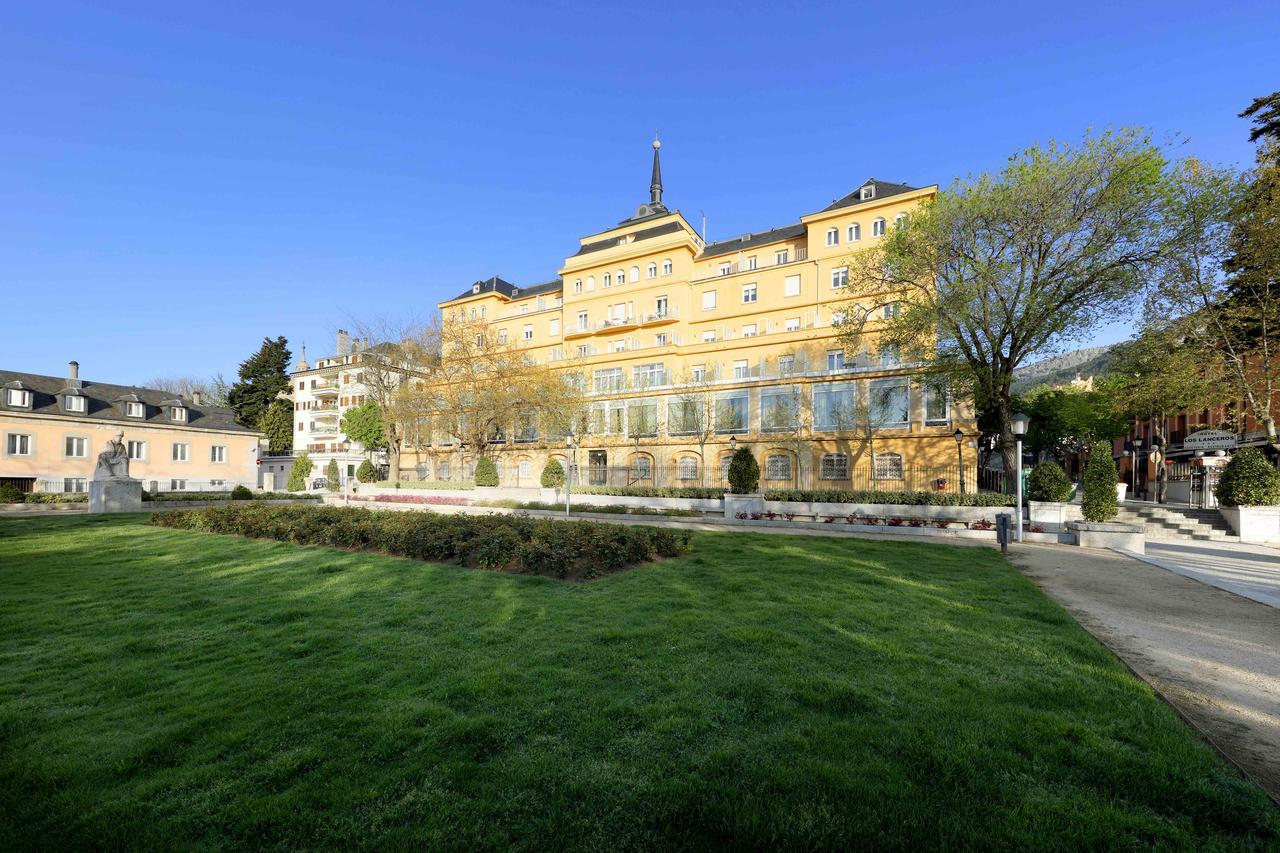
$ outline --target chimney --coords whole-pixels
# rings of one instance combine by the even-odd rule
[[[191,394],[192,404],[199,407],[202,403],[202,393],[198,390],[194,390]]]
[[[359,352],[361,348],[361,338],[357,337],[352,340],[351,350],[353,353]]]
[[[337,346],[336,355],[344,355],[348,354],[350,347],[350,338],[347,331],[340,329],[337,334]]]
[[[68,387],[78,388],[82,386],[79,378],[79,363],[73,360],[68,363]]]

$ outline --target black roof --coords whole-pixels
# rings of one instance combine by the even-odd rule
[[[0,388],[20,387],[32,392],[32,407],[28,409],[7,406],[7,395],[0,395],[0,412],[29,412],[75,420],[87,420],[131,424],[169,424],[196,429],[252,433],[257,432],[237,424],[233,409],[202,405],[197,407],[189,401],[182,401],[188,410],[186,422],[170,420],[166,409],[175,399],[173,392],[35,374],[0,370]],[[86,398],[86,412],[66,412],[59,397],[67,393],[76,393]],[[123,399],[145,403],[145,414],[143,418],[126,417],[117,402]]]
[[[706,246],[699,257],[703,258],[740,251],[779,241],[803,236],[806,232],[806,226],[800,223],[796,223],[717,242]]]
[[[493,275],[490,279],[475,282],[471,287],[454,297],[453,300],[461,299],[474,295],[490,292],[495,292],[510,298],[520,298],[562,290],[562,280],[558,278],[554,280],[539,284],[527,286],[519,286]]]
[[[583,245],[574,256],[578,256],[614,247],[620,245],[619,240],[629,236],[633,238],[632,242],[640,241],[667,234],[682,231],[683,227],[678,219],[671,222],[634,232],[630,235],[623,235]],[[669,214],[663,212],[664,216]]]
[[[834,201],[819,212],[825,212],[866,203],[872,203],[884,198],[913,191],[919,188],[903,184],[880,181],[870,178],[860,186],[844,196]],[[870,199],[861,199],[861,190],[865,187],[873,184],[875,188],[875,196]]]

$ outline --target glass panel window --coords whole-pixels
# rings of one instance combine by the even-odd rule
[[[515,421],[515,441],[525,443],[536,441],[538,437],[538,422],[536,413],[531,411],[518,412]]]
[[[86,399],[78,395],[67,395],[65,398],[65,409],[69,412],[73,412],[82,413],[86,411]]]
[[[727,263],[721,263],[718,268],[719,274],[723,276],[730,274],[731,270],[731,264],[726,262]]]
[[[716,398],[715,423],[715,432],[722,434],[739,434],[748,432],[749,418],[749,395],[746,389],[718,394]]]
[[[828,453],[821,456],[819,478],[823,480],[849,480],[849,460],[847,454],[841,453]]]
[[[733,379],[742,379],[749,378],[750,372],[748,360],[736,360],[733,364]]]
[[[848,283],[848,267],[840,267],[831,270],[831,287],[834,289],[845,287]]]
[[[643,364],[633,367],[633,384],[638,388],[645,388],[661,386],[665,384],[665,368],[663,363],[654,363],[650,364]]]
[[[703,310],[710,310],[716,308],[716,291],[714,290],[703,291],[702,298],[702,306]]]
[[[31,454],[31,436],[27,434],[9,434],[6,439],[6,450],[7,454],[25,456]]]
[[[528,460],[521,460],[518,465],[518,475],[523,480],[529,480],[532,476],[532,463]]]
[[[589,326],[588,313],[584,311],[577,314],[577,326],[579,330],[584,331],[588,329]]]
[[[450,462],[443,460],[438,462],[436,468],[438,477],[442,480],[446,481],[450,478],[451,474]]]
[[[872,225],[872,232],[873,236],[883,236],[885,232],[886,221],[882,218],[877,218]]]
[[[637,480],[648,480],[652,478],[652,467],[653,463],[650,457],[641,455],[633,457],[631,469],[631,478]]]
[[[668,400],[667,427],[668,434],[672,436],[697,434],[700,430],[700,403],[696,400],[684,400],[677,398]]]
[[[698,480],[698,460],[694,457],[685,456],[678,461],[677,468],[677,479],[685,481]]]
[[[629,435],[633,437],[643,437],[656,436],[658,432],[657,425],[657,400],[641,400],[628,403],[628,413]]]
[[[843,431],[852,429],[855,424],[856,406],[855,389],[853,385],[848,383],[828,383],[814,386],[813,413],[814,429],[821,431]]]
[[[766,459],[764,479],[769,480],[789,480],[793,477],[792,470],[791,457],[786,454],[769,454]]]
[[[131,417],[143,417],[145,413],[144,405],[139,402],[125,402],[125,415]]]
[[[826,233],[826,246],[834,246],[839,244],[839,233],[837,228],[830,228]]]
[[[909,425],[909,396],[907,379],[895,378],[875,380],[870,382],[870,411],[873,427],[878,428],[903,427]]]
[[[146,442],[139,440],[129,440],[127,443],[127,451],[129,460],[145,460],[146,456]]]
[[[617,391],[622,389],[624,380],[622,367],[594,370],[594,391],[599,392]]]
[[[66,493],[84,493],[87,489],[87,482],[86,478],[69,477],[63,479],[63,491]]]
[[[184,443],[176,442],[172,444],[172,461],[179,462],[188,462],[190,459],[190,443]]]
[[[900,362],[899,350],[897,346],[891,344],[883,347],[880,351],[880,363],[882,367],[891,367],[898,366]]]
[[[757,324],[752,323],[742,325],[742,337],[753,337],[758,335]]]
[[[757,270],[758,260],[756,256],[751,256],[747,258],[747,270]]]
[[[789,260],[789,250],[783,250],[775,253],[775,264],[786,264]]]
[[[170,491],[185,491],[187,486],[187,481],[184,479],[171,479],[170,484]]]
[[[31,392],[20,389],[6,389],[6,402],[8,406],[27,408],[31,407],[31,403],[32,399]]]
[[[714,330],[707,330],[702,333],[702,342],[714,342],[716,339],[716,334]]]
[[[75,458],[82,458],[87,456],[87,439],[82,437],[69,436],[65,438],[64,447],[64,452],[65,456]]]
[[[533,339],[533,327],[530,323],[523,326],[522,333],[523,338],[526,342]]]
[[[855,223],[848,226],[848,242],[854,242],[861,239],[861,229],[859,224]]]
[[[876,453],[873,462],[873,480],[902,480],[904,476],[902,455],[896,453],[888,452],[886,453]]]
[[[214,463],[225,463],[227,460],[227,448],[224,446],[215,445],[211,447],[210,461]]]
[[[924,398],[925,424],[929,426],[947,425],[949,421],[949,404],[947,390],[945,384],[940,381],[929,381],[923,385],[922,390]]]
[[[788,275],[784,281],[784,297],[790,297],[799,296],[801,289],[801,275]]]
[[[843,350],[833,350],[827,352],[827,369],[830,371],[843,370],[845,367],[845,354]]]
[[[742,301],[744,304],[749,303],[755,303],[757,300],[757,284],[749,284],[742,287]]]
[[[796,386],[773,386],[761,389],[760,400],[761,432],[773,433],[793,431],[798,428],[800,416],[800,392]]]
[[[178,422],[185,422],[187,419],[187,410],[183,407],[171,407],[171,420]]]
[[[646,277],[651,279],[657,276],[657,263],[649,263],[646,269]]]
[[[625,403],[621,401],[607,403],[607,410],[606,427],[609,434],[621,435],[625,434],[625,418],[626,410]]]
[[[692,369],[692,377],[695,382],[705,381],[706,377],[706,369],[705,365],[695,365]]]
[[[896,302],[886,303],[882,308],[882,316],[886,319],[892,319],[900,316],[900,303]]]
[[[506,345],[508,341],[508,332],[505,328],[499,330],[498,335],[498,343],[501,345]]]
[[[662,267],[662,273],[664,276],[672,274],[673,266],[672,261],[668,259],[664,261]]]
[[[795,356],[790,354],[778,356],[778,366],[780,375],[792,375],[795,371]]]
[[[784,329],[788,332],[792,332],[799,331],[801,326],[800,318],[788,318],[785,322]]]

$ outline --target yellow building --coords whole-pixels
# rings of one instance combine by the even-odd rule
[[[540,363],[563,364],[584,374],[593,402],[577,455],[584,482],[666,486],[722,484],[732,445],[746,445],[757,455],[765,488],[959,488],[958,456],[962,452],[970,491],[976,452],[952,436],[957,429],[970,438],[977,432],[971,408],[912,378],[913,370],[890,351],[846,353],[836,338],[842,310],[848,310],[847,265],[851,254],[869,246],[937,190],[870,179],[828,205],[790,224],[708,244],[680,213],[663,205],[658,141],[654,145],[650,200],[619,224],[583,238],[552,281],[521,287],[494,276],[439,304],[445,319],[483,320],[499,342],[515,341]],[[501,464],[504,485],[535,485],[546,458],[566,458],[565,442],[516,426],[503,448],[486,452]],[[466,476],[467,459],[456,447],[405,448],[401,476],[427,479]],[[714,423],[705,431],[696,414],[700,399],[711,399]]]
[[[130,476],[143,481],[144,489],[164,491],[229,490],[237,485],[256,486],[259,433],[237,425],[232,410],[208,405],[197,397],[188,401],[162,391],[80,380],[78,363],[72,361],[66,378],[0,370],[0,483],[11,483],[21,491],[86,492],[99,454],[116,432],[123,432],[130,459]]]

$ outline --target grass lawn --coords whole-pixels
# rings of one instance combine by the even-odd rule
[[[497,574],[386,557],[146,527],[144,517],[0,519],[0,848],[241,847],[595,848],[738,847],[1265,847],[1280,844],[1280,821],[1266,797],[1218,759],[1145,686],[991,549],[749,534],[698,534],[691,554],[584,585]]]

